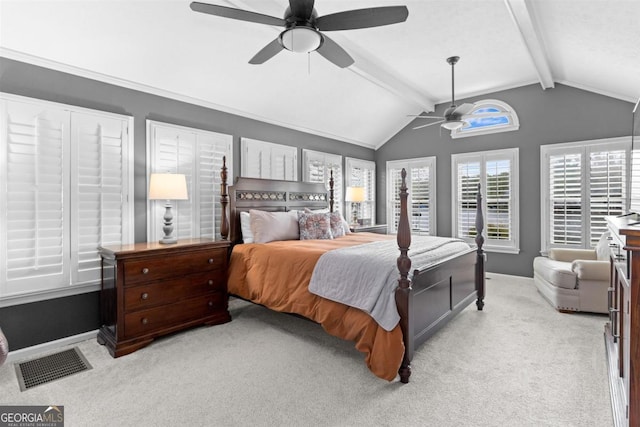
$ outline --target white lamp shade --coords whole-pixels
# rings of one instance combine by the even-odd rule
[[[364,187],[347,187],[345,197],[345,201],[350,202],[361,202],[365,200],[365,191]]]
[[[322,43],[322,38],[319,32],[311,28],[305,27],[293,27],[295,28],[288,29],[282,32],[280,36],[280,42],[284,48],[290,51],[301,53],[305,53],[313,51],[319,48]]]
[[[151,200],[187,200],[188,198],[186,179],[185,175],[181,174],[158,173],[156,174],[151,174],[150,178],[149,193],[148,198]]]
[[[453,130],[461,128],[464,124],[464,122],[460,121],[450,121],[442,124],[442,128],[443,127],[449,130]]]

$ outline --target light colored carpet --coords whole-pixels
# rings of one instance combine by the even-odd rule
[[[237,300],[231,301],[232,322],[224,325],[197,328],[166,337],[139,351],[114,360],[94,339],[78,345],[94,369],[20,392],[13,363],[0,367],[0,404],[65,405],[66,426],[370,426],[612,426],[603,334],[604,315],[559,314],[538,294],[531,279],[489,273],[485,311],[479,312],[471,305],[417,351],[410,385],[380,380],[370,373],[352,344],[327,335],[317,324]]]

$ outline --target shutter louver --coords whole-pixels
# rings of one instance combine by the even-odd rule
[[[624,150],[614,150],[610,151],[599,151],[590,153],[589,199],[590,227],[589,241],[591,246],[595,246],[598,242],[600,237],[607,229],[606,216],[619,215],[626,212],[626,155]]]
[[[477,232],[475,225],[477,205],[476,199],[478,184],[480,181],[480,162],[470,162],[468,163],[458,163],[457,173],[458,185],[457,184],[458,191],[457,198],[458,202],[457,235],[458,238],[471,238],[475,237]]]
[[[411,168],[410,173],[410,181],[409,194],[411,205],[411,229],[416,232],[429,233],[431,220],[430,215],[431,192],[430,187],[430,168],[425,166]]]
[[[486,204],[487,208],[486,229],[486,235],[488,239],[499,240],[510,240],[512,227],[511,218],[511,171],[512,169],[510,160],[493,160],[486,163]]]

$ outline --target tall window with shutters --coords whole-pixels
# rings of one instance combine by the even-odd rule
[[[0,94],[2,129],[0,141],[0,187],[7,190],[0,194],[0,274],[0,304],[9,305],[91,291],[99,288],[101,270],[98,246],[133,242],[133,158],[130,131],[134,119],[130,117],[6,94]]]
[[[352,158],[346,158],[345,165],[346,172],[345,177],[345,187],[364,187],[365,200],[360,203],[359,214],[359,218],[368,219],[372,225],[376,225],[376,166],[375,162]],[[347,202],[345,217],[348,218],[352,209],[351,204]]]
[[[297,161],[297,147],[278,144],[246,138],[241,138],[241,176],[246,177],[268,179],[288,180],[295,181],[298,179]]]
[[[485,243],[484,248],[489,251],[511,253],[519,253],[519,234],[518,167],[518,148],[510,149],[452,155],[452,186],[454,219],[453,224],[453,236],[473,242],[477,233],[475,224],[477,208],[476,197],[479,183],[484,202],[483,213],[485,228]]]
[[[233,176],[232,167],[232,136],[224,134],[148,120],[147,129],[148,177],[153,173],[179,173],[185,175],[187,182],[188,200],[173,201],[173,215],[174,235],[179,239],[202,237],[213,238],[219,236],[220,221],[215,220],[221,216],[220,195],[220,172],[224,155],[228,171],[228,176]],[[164,201],[149,201],[148,230],[148,241],[158,241],[163,235]]]
[[[304,149],[302,154],[303,162],[303,180],[307,182],[324,183],[328,190],[331,173],[333,171],[334,187],[334,210],[341,211],[342,207],[343,182],[342,161],[342,156],[310,150]]]
[[[389,233],[396,233],[400,214],[400,199],[399,194],[401,183],[401,171],[404,167],[407,172],[406,182],[409,194],[408,211],[412,233],[436,235],[436,202],[435,198],[436,178],[436,157],[426,157],[417,159],[387,161],[387,222]]]
[[[542,189],[541,193],[542,215],[542,253],[553,247],[565,247],[588,248],[595,246],[603,232],[607,231],[606,216],[624,214],[628,209],[628,174],[630,170],[631,144],[630,137],[609,139],[541,146],[541,165]]]

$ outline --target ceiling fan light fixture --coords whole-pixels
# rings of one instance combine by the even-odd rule
[[[307,27],[293,27],[287,29],[281,33],[279,38],[282,46],[289,51],[300,53],[308,53],[317,50],[322,44],[323,39],[320,33],[313,28]]]
[[[444,128],[450,130],[456,130],[461,128],[464,124],[464,122],[462,121],[448,121],[440,125]]]

